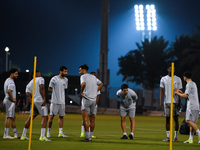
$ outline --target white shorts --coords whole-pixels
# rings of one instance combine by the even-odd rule
[[[57,104],[51,103],[50,108],[50,115],[56,116],[58,113],[60,117],[65,116],[65,104]]]
[[[170,113],[171,103],[165,103],[164,106],[164,116],[169,117],[170,117]],[[177,103],[173,103],[173,116],[179,116],[178,105]]]
[[[35,117],[39,114],[42,116],[48,116],[48,112],[47,105],[43,106],[41,106],[43,102],[35,102],[34,105],[33,117]],[[31,108],[30,111],[31,112]],[[31,115],[31,113],[29,114]]]
[[[9,118],[14,118],[15,116],[15,102],[11,102],[10,100],[6,99],[3,100],[3,105],[6,112],[6,117]]]
[[[197,123],[199,114],[199,110],[193,110],[187,109],[186,112],[186,119],[184,120],[188,121],[186,120],[190,121],[194,121],[193,122]]]
[[[95,115],[97,111],[98,110],[94,108],[96,108],[95,103],[96,105],[96,101],[91,101],[87,99],[83,98],[82,99],[82,104],[81,111],[83,111],[83,110],[89,114],[90,115],[94,114]]]
[[[126,108],[122,106],[120,106],[120,116],[123,117],[128,115],[130,117],[135,118],[135,114],[136,108]]]

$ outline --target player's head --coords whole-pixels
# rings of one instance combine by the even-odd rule
[[[17,79],[18,75],[18,69],[14,68],[11,68],[9,71],[10,77],[13,79]]]
[[[169,65],[167,71],[168,71],[168,75],[171,76],[171,73],[172,69],[171,65]],[[174,73],[175,71],[175,66],[174,68]]]
[[[91,72],[90,74],[94,75],[96,78],[97,76],[96,72]]]
[[[85,65],[81,65],[79,68],[79,74],[83,75],[83,74],[87,73],[88,69],[89,71],[89,66],[88,68],[87,64],[83,64]]]
[[[127,93],[128,95],[128,85],[126,84],[122,84],[121,87],[122,92],[126,95]]]
[[[67,67],[63,66],[61,66],[59,70],[60,75],[63,77],[65,77],[67,74]]]
[[[41,77],[41,74],[39,70],[36,70],[36,77]],[[34,74],[34,70],[32,73],[32,77]]]
[[[187,71],[185,72],[184,72],[183,76],[185,82],[187,79],[191,79],[192,77],[192,73],[188,71]]]

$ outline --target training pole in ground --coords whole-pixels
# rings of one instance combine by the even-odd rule
[[[171,103],[170,118],[170,150],[172,150],[172,135],[173,121],[173,90],[174,76],[174,64],[172,61],[171,68]]]
[[[32,96],[31,111],[31,115],[30,126],[29,141],[29,145],[28,150],[32,149],[31,148],[31,143],[32,129],[33,116],[34,102],[34,97],[35,87],[35,83],[36,69],[36,64],[37,58],[35,55],[34,60],[34,68],[33,79],[33,83]]]

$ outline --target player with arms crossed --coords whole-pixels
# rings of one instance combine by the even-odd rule
[[[48,116],[48,111],[46,103],[45,88],[44,84],[45,82],[43,77],[41,77],[41,73],[37,70],[36,72],[35,85],[34,99],[34,103],[33,120],[39,113],[42,117],[41,130],[41,134],[39,140],[42,141],[52,141],[45,137],[45,132],[47,124]],[[32,104],[32,97],[33,83],[33,79],[27,84],[26,89],[26,94],[29,102]],[[24,127],[22,137],[21,135],[21,140],[30,140],[26,137],[26,133],[30,125],[31,117],[30,115],[26,122]]]
[[[50,81],[48,90],[52,93],[50,109],[50,116],[48,122],[48,124],[47,137],[51,137],[50,132],[50,131],[52,124],[54,116],[56,116],[58,113],[59,115],[59,121],[58,119],[59,127],[59,132],[58,137],[64,137],[64,138],[69,137],[63,134],[63,118],[65,115],[65,90],[67,89],[68,85],[68,80],[65,76],[67,75],[67,69],[65,66],[61,66],[59,70],[59,75],[54,76]]]
[[[98,104],[100,93],[100,89],[97,93],[96,104],[94,117],[96,117],[97,111],[97,106],[98,108],[97,102]],[[98,85],[102,87],[103,85],[103,84],[97,77],[97,76],[96,72],[91,72],[90,74],[94,75],[97,79],[97,85]],[[81,136],[80,137],[84,138],[85,136],[85,128],[84,127],[83,122],[82,120],[81,132]],[[96,136],[92,135],[92,138],[96,138]],[[89,126],[89,130],[90,132],[90,128]]]
[[[86,135],[86,139],[80,141],[87,142],[88,142],[92,141],[92,137],[95,125],[95,112],[97,92],[98,91],[103,87],[101,85],[97,86],[97,78],[93,75],[87,73],[87,72],[89,68],[86,64],[83,65],[79,67],[79,72],[81,75],[80,79],[81,85],[82,106],[82,108],[81,106],[83,122],[85,129]],[[88,119],[90,116],[90,132],[89,130],[89,126]]]
[[[129,89],[127,84],[122,84],[121,87],[121,89],[117,91],[116,96],[121,99],[120,108],[121,124],[122,130],[124,135],[120,138],[123,139],[128,139],[126,131],[126,116],[129,115],[129,118],[131,123],[130,128],[131,126],[131,133],[129,134],[129,138],[132,139],[133,139],[134,135],[135,125],[135,119],[136,105],[136,101],[138,98],[137,94],[133,91],[134,90]]]
[[[170,115],[171,97],[171,66],[169,66],[167,70],[169,74],[161,78],[160,83],[160,106],[162,109],[163,105],[162,100],[164,94],[164,114],[166,117],[166,130],[167,138],[162,141],[164,141],[166,142],[170,140]],[[178,142],[178,133],[179,125],[178,118],[179,114],[178,111],[181,107],[181,97],[177,95],[173,95],[173,118],[175,122],[175,136],[173,142]],[[182,82],[180,78],[178,76],[174,75],[174,82],[173,86],[174,90],[175,88],[182,89]]]
[[[5,128],[4,134],[3,138],[5,139],[9,139],[20,138],[20,136],[17,131],[15,121],[15,111],[16,93],[16,87],[14,81],[18,76],[18,70],[15,68],[13,68],[9,70],[10,75],[9,79],[8,77],[4,83],[4,92],[5,96],[3,101],[3,105],[6,111]],[[14,132],[14,137],[12,137],[9,135],[8,134],[9,130],[10,122]]]
[[[193,143],[193,136],[195,132],[198,134],[198,138],[199,138],[198,144],[200,144],[200,132],[196,124],[198,120],[199,111],[199,107],[198,90],[195,82],[193,82],[191,78],[192,76],[193,75],[189,72],[185,72],[183,75],[184,81],[186,81],[187,82],[186,87],[185,93],[178,89],[176,89],[175,94],[176,94],[187,99],[187,104],[186,115],[186,119],[185,117],[186,122],[190,127],[190,135],[188,140],[183,143]]]

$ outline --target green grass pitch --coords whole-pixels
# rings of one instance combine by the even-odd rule
[[[120,150],[124,149],[145,150],[169,150],[169,142],[162,142],[163,139],[166,138],[165,127],[165,117],[136,116],[135,118],[136,122],[135,135],[133,140],[127,139],[119,139],[123,136],[120,123],[120,116],[114,115],[97,115],[96,120],[96,124],[94,134],[97,138],[90,142],[81,142],[80,134],[82,118],[81,114],[66,114],[64,121],[64,129],[63,127],[64,134],[68,135],[68,138],[58,138],[58,116],[54,117],[51,133],[52,138],[49,138],[53,141],[49,142],[42,142],[38,140],[40,136],[41,116],[36,117],[33,123],[33,130],[31,146],[31,150],[60,150],[64,149],[69,150],[91,150],[89,149],[98,150]],[[12,139],[14,140],[7,139],[3,139],[4,127],[5,113],[0,115],[0,150],[28,150],[28,141],[22,141],[18,139]],[[200,149],[200,144],[198,144],[198,137],[196,134],[194,137],[194,144],[183,144],[183,141],[187,140],[189,136],[179,134],[178,138],[179,142],[173,144],[173,150],[187,150]],[[23,127],[28,115],[20,115],[16,114],[16,123],[18,132],[22,135]],[[126,121],[127,125],[127,134],[130,134],[130,122],[128,117]],[[8,133],[13,137],[13,132],[11,126]],[[181,123],[184,118],[179,117],[179,123]],[[200,118],[198,122],[198,126],[200,129]],[[29,136],[29,129],[26,135]]]

